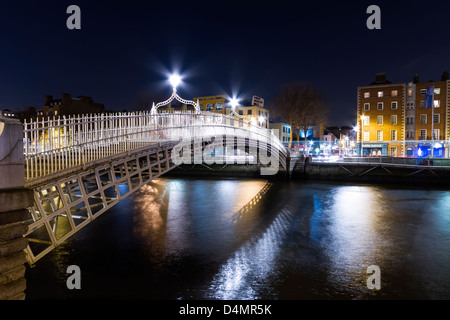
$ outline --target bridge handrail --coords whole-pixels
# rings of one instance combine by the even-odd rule
[[[154,114],[144,111],[127,113],[97,114],[55,117],[33,122],[24,122],[24,154],[26,169],[26,180],[37,178],[55,171],[86,163],[113,155],[170,139],[177,140],[186,136],[192,138],[205,136],[206,132],[217,134],[227,134],[226,129],[234,129],[233,133],[238,133],[242,135],[246,133],[255,134],[258,140],[269,143],[285,155],[285,148],[273,131],[250,123],[244,123],[237,118],[220,114],[207,112],[197,113],[189,111],[162,112]],[[205,130],[211,127],[215,130]]]

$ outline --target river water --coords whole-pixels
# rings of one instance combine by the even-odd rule
[[[221,179],[160,178],[142,188],[102,215],[26,271],[28,300],[45,299],[234,299],[450,299],[450,190],[403,187],[293,181],[269,182],[265,180]],[[66,285],[69,265],[78,265],[81,271],[81,290],[69,290]],[[378,266],[380,290],[368,288],[368,266]]]

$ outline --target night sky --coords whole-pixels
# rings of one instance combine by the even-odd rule
[[[170,97],[171,89],[166,79],[169,72],[179,72],[183,77],[183,85],[177,90],[182,98],[191,99],[196,96],[219,94],[237,95],[242,98],[249,98],[254,94],[270,101],[285,83],[297,81],[313,84],[326,96],[332,110],[330,125],[351,125],[356,117],[356,86],[372,83],[377,72],[385,72],[391,82],[409,82],[417,72],[421,81],[439,80],[444,70],[450,71],[450,5],[448,1],[270,1],[85,1],[0,1],[0,109],[22,110],[28,106],[42,107],[45,94],[60,97],[63,92],[76,96],[85,95],[113,110],[131,109],[153,99]],[[370,30],[366,27],[367,7],[376,3],[381,9],[381,30]],[[72,3],[81,8],[81,30],[70,30],[66,28],[67,8]]]

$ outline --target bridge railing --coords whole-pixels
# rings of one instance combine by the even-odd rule
[[[146,112],[140,112],[84,115],[55,117],[24,123],[24,144],[25,180],[30,181],[57,172],[146,146],[166,141],[176,141],[185,138],[192,138],[219,135],[242,136],[269,144],[280,152],[285,153],[285,148],[279,139],[271,130],[245,122],[238,118],[215,113],[204,112],[199,114],[192,111],[154,113]]]

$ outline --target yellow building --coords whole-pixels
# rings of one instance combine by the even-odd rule
[[[396,157],[405,155],[405,118],[406,84],[393,84],[386,80],[385,74],[377,74],[376,81],[368,86],[358,87],[358,107],[357,111],[358,117],[358,126],[359,130],[358,135],[357,154],[365,156],[391,156]]]
[[[248,123],[249,122],[255,125],[259,125],[266,128],[269,128],[269,121],[270,111],[267,109],[263,107],[252,105],[248,106],[238,106],[235,111],[238,115],[244,119],[244,122]]]
[[[258,97],[253,96],[252,100],[239,102],[239,104],[234,111],[245,123],[251,123],[255,125],[259,125],[269,129],[269,123],[270,111],[264,107],[264,100]],[[194,97],[192,101],[199,102],[200,110],[228,115],[233,111],[230,103],[225,95],[213,95],[211,96]]]
[[[450,138],[450,104],[449,100],[450,84],[448,72],[444,72],[441,77],[441,81],[420,82],[417,74],[412,82],[394,84],[386,80],[385,73],[377,74],[375,82],[367,86],[357,87],[357,114],[358,132],[357,155],[369,156],[418,157],[432,156],[437,157],[450,157],[450,147],[448,142]],[[427,89],[434,85],[433,108],[425,106]]]
[[[215,112],[216,113],[227,114],[230,112],[226,112],[226,107],[231,108],[230,106],[226,106],[226,96],[224,95],[213,95],[215,96],[211,96],[195,97],[194,96],[193,101],[196,102],[198,101],[200,105],[200,109],[203,111]]]

